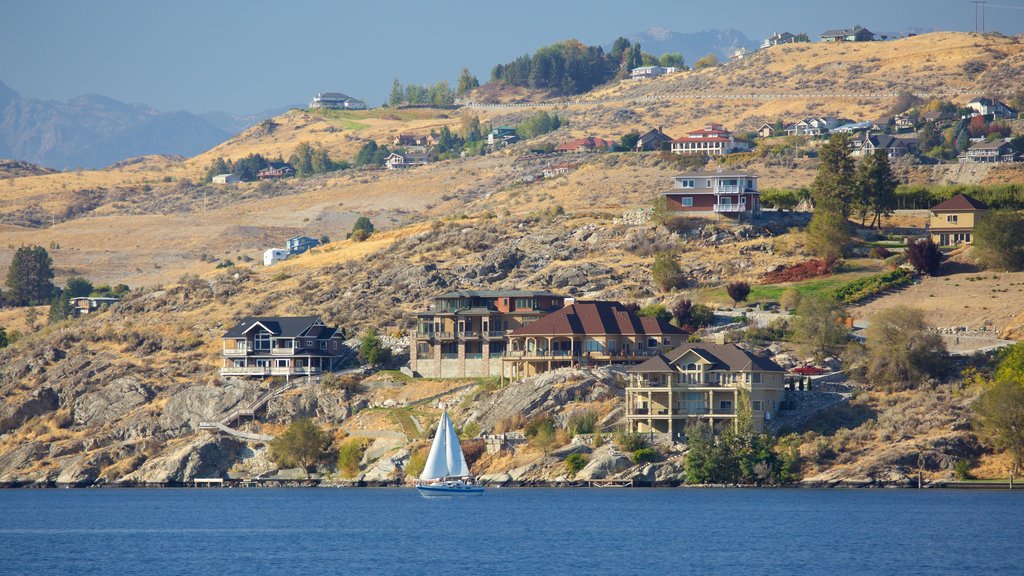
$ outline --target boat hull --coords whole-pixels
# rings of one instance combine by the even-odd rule
[[[460,482],[444,482],[433,484],[423,484],[417,485],[417,489],[421,496],[429,498],[434,497],[446,497],[465,496],[482,495],[484,491],[484,487]]]

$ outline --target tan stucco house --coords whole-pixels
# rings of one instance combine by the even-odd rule
[[[953,246],[972,243],[974,227],[989,208],[986,204],[970,196],[963,194],[959,194],[931,208],[928,228],[932,241],[939,246]]]

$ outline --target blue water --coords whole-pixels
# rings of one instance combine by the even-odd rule
[[[402,574],[762,574],[766,575],[913,574],[1024,574],[1024,492],[1000,492],[885,490],[633,489],[491,489],[482,497],[427,501],[412,490],[382,489],[100,489],[92,490],[0,490],[0,575],[149,575]]]

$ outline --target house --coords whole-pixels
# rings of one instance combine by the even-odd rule
[[[631,70],[630,75],[631,79],[636,80],[654,78],[669,73],[668,68],[656,65],[651,66],[642,66]]]
[[[542,173],[544,179],[554,178],[560,176],[566,175],[570,172],[578,168],[579,165],[575,163],[563,162],[548,167],[543,170]]]
[[[979,200],[965,194],[958,194],[931,208],[928,229],[932,241],[939,246],[952,246],[972,243],[972,235],[974,227],[984,216],[988,209],[987,205]]]
[[[70,314],[75,317],[79,317],[87,314],[94,313],[115,303],[120,301],[120,298],[114,297],[93,297],[74,297],[69,300],[70,310]]]
[[[690,131],[685,136],[671,141],[670,146],[671,152],[675,154],[692,155],[701,155],[718,156],[740,151],[746,151],[750,149],[749,143],[737,140],[733,137],[732,133],[725,129],[723,125],[714,122],[705,124],[702,129]]]
[[[501,145],[505,145],[512,144],[519,141],[519,137],[514,127],[506,126],[500,126],[493,129],[488,135],[488,144],[491,148]]]
[[[764,40],[761,45],[760,48],[764,49],[773,46],[794,43],[809,42],[809,39],[806,33],[794,34],[787,32],[777,32]]]
[[[264,266],[270,266],[280,261],[286,260],[290,254],[287,249],[274,248],[270,248],[264,251],[263,260]]]
[[[310,104],[310,108],[317,109],[333,109],[356,110],[363,110],[367,108],[366,104],[362,101],[342,93],[329,93],[317,93]]]
[[[758,130],[758,138],[769,138],[773,137],[775,133],[775,129],[774,124],[764,123]]]
[[[696,216],[725,215],[750,218],[759,216],[761,212],[760,195],[757,186],[757,176],[747,171],[726,171],[698,171],[682,173],[673,177],[674,186],[672,191],[662,194],[666,199],[669,210]]]
[[[740,47],[735,50],[730,56],[730,61],[736,61],[741,60],[746,57],[756,52],[756,50],[752,50],[748,48],[744,47]]]
[[[612,142],[596,137],[586,137],[562,143],[555,147],[553,151],[560,152],[592,152],[610,149],[613,145]]]
[[[1011,108],[999,100],[988,98],[976,98],[967,103],[965,107],[972,109],[979,115],[989,116],[990,114],[994,118],[1013,119],[1018,117],[1018,113],[1016,109]]]
[[[224,174],[220,174],[213,176],[211,180],[213,184],[230,184],[237,183],[241,181],[239,177],[233,174],[228,173]]]
[[[992,141],[984,141],[973,144],[963,153],[958,156],[959,163],[983,163],[1016,162],[1020,160],[1020,151],[1016,150],[1010,143],[1004,140],[996,140]]]
[[[814,117],[810,118],[806,118],[796,123],[785,126],[786,135],[795,135],[818,136],[826,135],[834,129],[846,123],[847,121],[840,119],[828,117]]]
[[[893,117],[894,122],[894,126],[897,132],[911,131],[916,128],[918,118],[908,113],[901,113],[903,114],[898,114]]]
[[[640,317],[618,302],[604,301],[576,301],[525,326],[508,330],[507,351],[502,361],[505,366],[502,373],[512,379],[519,379],[561,367],[642,363],[647,358],[674,348],[685,341],[688,335],[685,331],[661,319],[653,317]]]
[[[853,150],[850,156],[861,157],[873,154],[877,150],[885,150],[890,159],[908,155],[918,154],[918,140],[914,138],[904,138],[883,134],[869,134],[851,143]]]
[[[956,119],[955,118],[954,114],[948,111],[934,111],[925,113],[921,116],[925,122],[931,122],[937,125],[949,124]]]
[[[401,169],[428,164],[429,159],[426,154],[409,152],[403,154],[395,152],[389,155],[385,160],[385,166],[390,170]]]
[[[565,300],[563,296],[546,291],[512,290],[467,290],[440,294],[426,310],[415,313],[415,345],[410,354],[410,367],[414,372],[426,377],[455,377],[498,376],[502,374],[502,361],[507,345],[506,336],[509,331],[526,326],[546,315],[563,307]]]
[[[321,245],[319,240],[304,236],[298,236],[286,240],[286,248],[289,254],[292,255],[302,254],[311,248]]]
[[[823,33],[819,36],[822,42],[858,42],[873,41],[876,35],[860,25],[855,25],[854,28],[830,30]]]
[[[669,434],[674,439],[680,437],[689,423],[695,421],[706,423],[714,433],[729,425],[735,426],[740,401],[750,401],[751,424],[754,432],[763,432],[784,400],[785,370],[771,359],[756,355],[733,344],[713,344],[698,342],[684,344],[665,353],[661,353],[630,369],[630,378],[626,390],[626,418],[630,432]]]
[[[860,132],[869,131],[873,128],[873,122],[869,121],[862,121],[864,122],[846,123],[832,129],[830,133],[844,133],[851,134]]]
[[[664,133],[660,125],[657,129],[653,129],[640,136],[634,149],[636,152],[649,151],[656,151],[669,148],[672,138]]]
[[[267,167],[261,170],[257,174],[259,180],[277,179],[294,176],[295,172],[294,168],[288,163],[269,162]]]
[[[222,365],[220,372],[222,376],[283,376],[287,378],[295,376],[317,376],[323,372],[336,370],[344,353],[344,332],[338,329],[326,326],[319,317],[247,317],[223,334]]]
[[[393,146],[408,147],[424,147],[428,146],[428,137],[414,134],[401,134],[393,140]]]

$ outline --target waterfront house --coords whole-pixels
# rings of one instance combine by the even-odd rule
[[[638,139],[634,150],[638,152],[647,151],[657,151],[669,148],[669,144],[673,139],[664,133],[660,125],[657,129],[653,129],[642,135]]]
[[[987,205],[979,200],[965,194],[958,194],[931,208],[928,229],[930,236],[934,243],[940,246],[953,246],[973,243],[973,228],[984,216],[988,209]]]
[[[713,432],[718,432],[728,425],[735,425],[739,403],[743,400],[749,402],[752,429],[762,433],[783,402],[785,370],[769,358],[758,356],[734,344],[714,344],[698,342],[684,344],[667,352],[658,354],[631,369],[626,395],[626,417],[630,432],[667,434],[678,439],[690,422],[706,423]]]
[[[223,335],[221,376],[252,376],[256,377],[283,376],[287,378],[302,376],[318,376],[324,372],[337,370],[344,351],[343,347],[344,335],[342,330],[326,326],[319,317],[246,317]]]
[[[663,194],[666,199],[669,210],[695,216],[724,215],[751,218],[761,216],[760,193],[757,187],[757,176],[747,171],[723,171],[696,171],[683,173],[673,176],[673,189]]]
[[[583,367],[618,364],[635,364],[661,352],[673,349],[686,340],[688,334],[681,329],[655,317],[640,317],[618,302],[604,301],[575,301],[529,324],[508,331],[507,352],[502,360],[504,364],[503,375],[513,379],[523,378],[561,367]]]
[[[436,297],[433,304],[414,315],[415,328],[414,341],[410,356],[410,368],[416,373],[426,377],[469,377],[501,375],[502,361],[506,348],[506,335],[511,330],[525,326],[550,313],[563,307],[565,300],[563,296],[546,291],[512,290],[465,290],[445,293]]]
[[[735,139],[733,135],[720,124],[709,121],[703,128],[687,132],[685,136],[671,141],[671,152],[675,154],[719,156],[739,151],[746,151],[750,149],[749,143]]]
[[[838,42],[858,42],[873,41],[876,35],[860,25],[855,25],[854,28],[829,30],[820,35],[821,41],[829,43]]]

